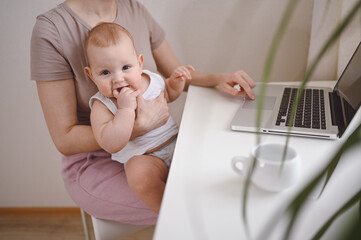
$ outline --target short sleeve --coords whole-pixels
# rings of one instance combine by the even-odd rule
[[[165,33],[163,29],[156,21],[151,15],[148,11],[141,3],[137,2],[138,6],[139,9],[147,24],[149,31],[150,36],[151,48],[153,50],[160,46],[160,44],[164,41],[165,37]]]
[[[43,16],[39,16],[37,20],[33,29],[31,41],[31,79],[40,81],[57,80],[68,79],[73,77],[71,69],[67,61],[64,56],[60,42],[60,38],[59,33],[54,24],[50,20]]]

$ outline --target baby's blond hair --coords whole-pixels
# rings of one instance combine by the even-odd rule
[[[133,47],[136,53],[136,51],[133,39],[130,33],[123,27],[115,23],[108,23],[104,22],[97,25],[90,31],[86,41],[85,46],[86,54],[88,51],[89,45],[93,45],[97,47],[108,47],[114,45],[115,45],[121,41],[124,37],[128,37],[131,41],[133,45]]]

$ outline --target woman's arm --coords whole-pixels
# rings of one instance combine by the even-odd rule
[[[173,51],[170,46],[166,40],[164,40],[159,47],[153,50],[153,56],[155,60],[157,67],[158,72],[162,74],[164,77],[168,78],[176,68],[182,65],[175,55]],[[192,79],[186,82],[185,90],[187,90],[189,84],[207,87],[214,87],[218,85],[226,74],[211,74],[200,72],[194,71],[190,74],[192,74]]]
[[[75,87],[72,79],[67,80],[47,81],[37,81],[38,94],[50,135],[55,145],[59,152],[65,155],[71,155],[84,152],[94,151],[100,149],[100,147],[94,137],[91,127],[87,125],[78,125],[77,111]]]
[[[152,51],[152,52],[154,59],[156,63],[158,72],[164,76],[165,78],[169,78],[173,71],[178,67],[182,65],[175,55],[170,46],[166,40],[165,40],[160,44],[161,45]]]
[[[240,70],[233,73],[206,73],[202,72],[192,71],[192,79],[186,82],[185,90],[187,90],[189,84],[206,87],[214,87],[218,86],[222,91],[228,93],[232,95],[243,94],[247,94],[251,99],[255,99],[251,88],[255,87],[255,83],[253,80],[245,71]],[[181,65],[180,61],[176,57],[173,51],[165,39],[159,47],[153,50],[153,56],[156,62],[158,71],[165,77],[168,78],[175,69]],[[233,87],[237,85],[241,86],[239,91]]]
[[[72,79],[67,80],[47,81],[37,81],[38,94],[50,135],[58,151],[64,155],[70,155],[85,152],[95,151],[101,149],[94,136],[91,126],[78,124],[75,87]],[[131,139],[144,134],[162,125],[168,120],[169,116],[168,108],[164,96],[160,95],[157,99],[149,102],[138,96],[138,100],[137,117],[135,121]]]

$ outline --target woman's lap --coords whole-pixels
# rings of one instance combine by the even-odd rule
[[[70,195],[77,205],[93,216],[99,218],[118,221],[132,224],[147,225],[155,224],[157,219],[157,215],[145,206],[129,187],[127,182],[123,165],[110,159],[110,154],[103,151],[95,151],[97,152],[85,153],[63,157],[63,178],[67,189]]]

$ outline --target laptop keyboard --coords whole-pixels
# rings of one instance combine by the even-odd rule
[[[296,111],[294,121],[290,123],[291,112],[299,89],[297,88],[285,88],[284,91],[276,123],[277,127],[284,123],[285,126],[289,126],[305,128],[322,129],[326,129],[325,111],[324,100],[324,91],[321,89],[304,89],[298,105]]]

